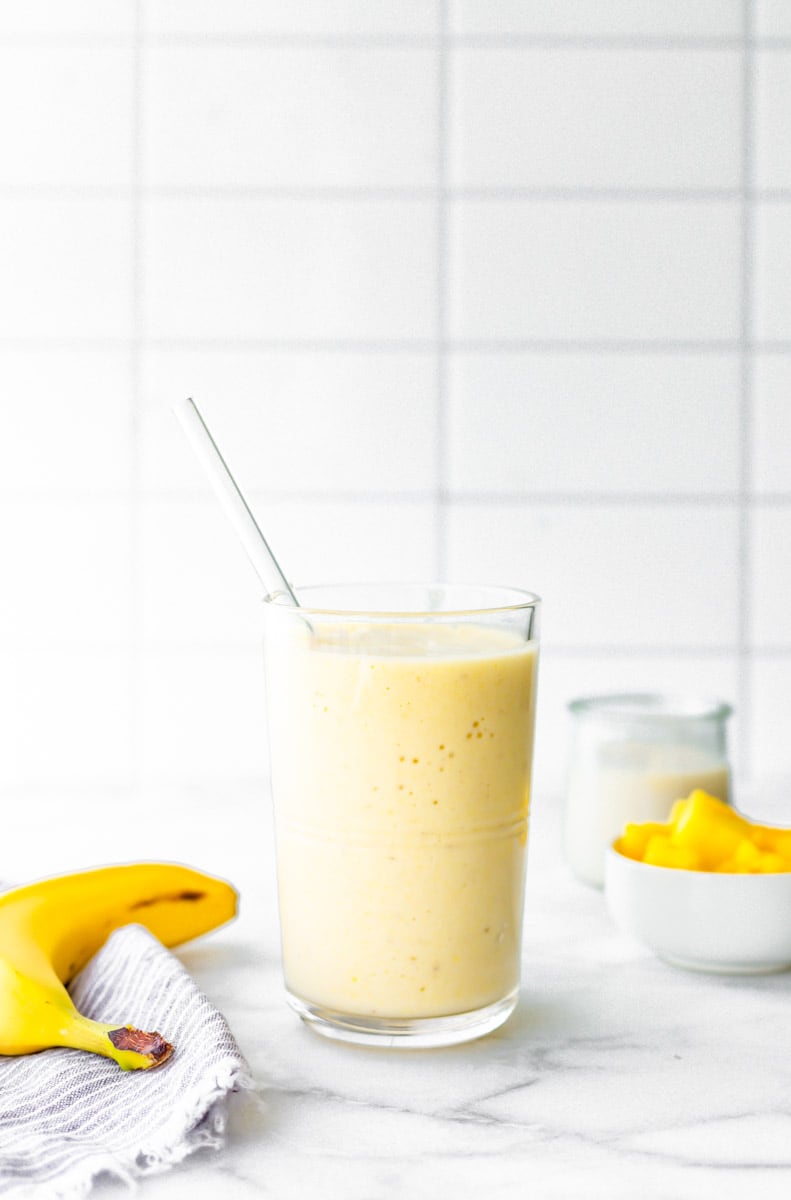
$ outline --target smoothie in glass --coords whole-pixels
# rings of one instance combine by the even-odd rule
[[[522,912],[536,685],[536,600],[523,594],[488,588],[490,609],[442,613],[420,611],[421,598],[408,588],[411,611],[329,613],[267,605],[267,667],[272,781],[276,823],[280,913],[285,980],[292,1005],[323,1032],[361,1042],[403,1038],[411,1044],[442,1044],[475,1036],[501,1023],[513,1008],[519,981]],[[408,603],[401,588],[400,603],[380,597],[379,606]],[[515,608],[496,608],[507,597]]]

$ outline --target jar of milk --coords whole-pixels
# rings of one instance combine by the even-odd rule
[[[727,703],[656,694],[621,694],[581,698],[570,702],[573,730],[566,802],[564,842],[566,857],[575,874],[586,883],[603,886],[605,851],[627,822],[666,821],[674,802],[698,787],[726,802],[730,802],[730,776],[727,753],[726,723],[733,710]]]

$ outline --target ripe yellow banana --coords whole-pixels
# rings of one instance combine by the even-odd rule
[[[234,918],[237,895],[228,883],[177,864],[140,863],[90,870],[49,879],[0,893],[0,1055],[24,1055],[54,1046],[65,1046],[91,1051],[113,1059],[125,1070],[156,1066],[167,1059],[174,1049],[158,1033],[146,1033],[127,1025],[97,1023],[78,1013],[65,987],[117,927],[132,923],[144,925],[168,947],[186,942]]]

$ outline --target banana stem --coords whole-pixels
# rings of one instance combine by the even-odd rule
[[[69,1013],[60,1031],[61,1045],[96,1053],[112,1059],[124,1070],[147,1069],[163,1064],[173,1054],[173,1047],[156,1032],[144,1032],[129,1025],[121,1026],[93,1021],[76,1011]]]

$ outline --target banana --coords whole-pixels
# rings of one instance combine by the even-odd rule
[[[174,1048],[157,1033],[145,1033],[129,1025],[96,1023],[78,1012],[65,988],[116,928],[133,922],[145,926],[168,947],[184,943],[234,918],[238,896],[228,883],[177,864],[134,863],[79,872],[45,880],[0,893],[0,1055],[25,1055],[58,1045],[99,1053],[116,1061],[125,1070],[154,1067],[167,1060]]]

